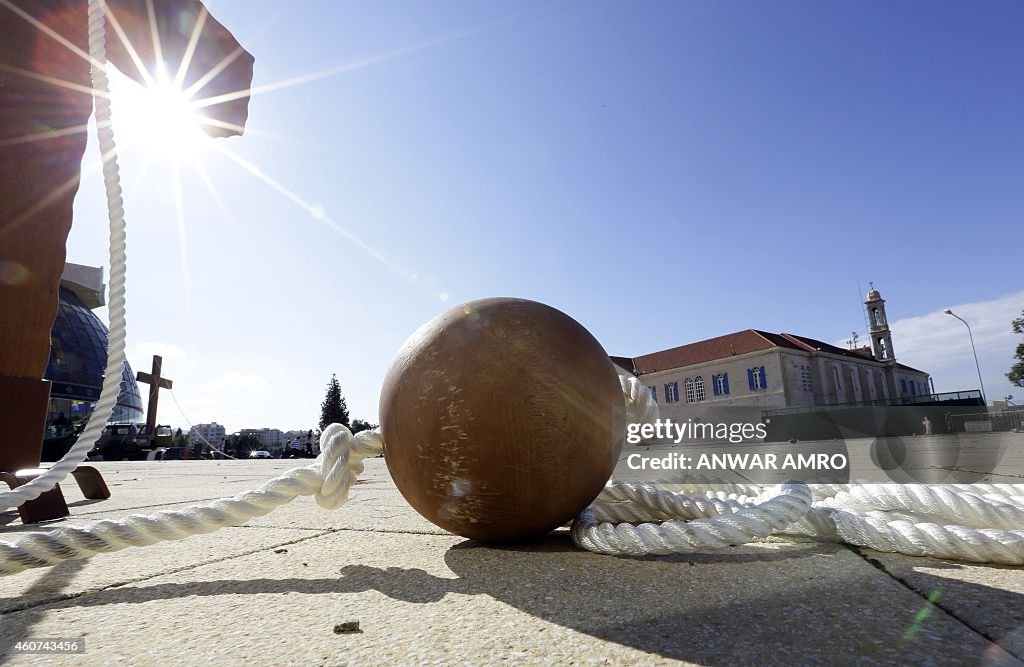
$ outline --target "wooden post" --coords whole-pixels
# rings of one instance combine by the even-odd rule
[[[5,0],[0,6],[0,402],[5,418],[3,439],[0,443],[0,472],[39,465],[47,411],[49,383],[42,381],[50,354],[50,334],[58,305],[58,290],[65,260],[65,245],[72,222],[72,207],[86,144],[86,129],[92,106],[88,37],[86,2],[76,1]],[[212,136],[240,135],[246,119],[253,60],[226,28],[214,19],[199,0],[143,2],[136,0],[107,0],[107,9],[132,45],[126,45],[119,33],[107,32],[107,57],[119,70],[141,82],[140,65],[153,73],[161,66],[174,73],[187,54],[183,87],[210,78],[202,88],[203,97],[225,96],[225,101],[204,109],[204,115],[218,122],[203,128]],[[155,397],[151,419],[155,419]]]

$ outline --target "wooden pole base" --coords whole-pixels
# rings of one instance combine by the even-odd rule
[[[0,471],[12,473],[23,469],[39,467],[49,397],[50,383],[44,380],[0,375],[0,402],[5,414],[14,417],[3,421],[3,438],[0,442]]]
[[[48,381],[6,376],[0,376],[0,403],[9,413],[19,417],[6,423],[3,441],[0,445],[0,480],[13,489],[26,483],[46,471],[39,467],[42,448],[50,385]],[[18,509],[22,522],[26,524],[63,518],[70,514],[62,492],[58,485],[33,500],[23,503]],[[104,499],[110,497],[110,493],[99,471],[90,466],[79,466],[73,473],[86,499]]]

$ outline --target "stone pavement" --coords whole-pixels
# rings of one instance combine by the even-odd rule
[[[0,664],[141,664],[309,665],[378,664],[570,664],[831,665],[835,664],[1024,665],[1024,568],[985,566],[884,554],[839,545],[774,540],[702,555],[619,559],[576,550],[564,530],[532,543],[495,547],[449,535],[417,516],[393,487],[382,459],[371,459],[348,505],[336,511],[322,510],[305,497],[245,526],[139,549],[129,549],[0,579]],[[147,513],[239,493],[293,466],[287,461],[99,463],[114,496],[106,501],[84,501],[73,482],[62,483],[74,517],[51,525],[80,525],[100,519]],[[84,654],[59,656],[16,654],[16,640],[84,637]],[[13,541],[25,530],[15,512],[0,513],[3,539]]]

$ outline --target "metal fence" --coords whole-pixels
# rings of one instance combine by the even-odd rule
[[[962,414],[953,414],[947,415],[947,425],[950,432],[958,433],[1003,432],[1022,431],[1022,411],[1003,411],[1001,412],[977,412]]]
[[[823,410],[834,410],[867,407],[940,406],[944,403],[956,401],[961,405],[948,409],[970,409],[974,403],[980,408],[984,404],[982,394],[976,389],[967,391],[939,393],[914,396],[904,396],[887,399],[879,399],[867,401],[849,402],[838,404],[794,407],[766,410],[762,411],[762,417],[769,417],[785,415],[819,412]]]

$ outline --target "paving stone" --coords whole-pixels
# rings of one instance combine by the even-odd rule
[[[27,636],[85,636],[88,663],[181,664],[406,664],[432,663],[653,664],[675,661],[708,665],[759,664],[975,664],[1001,650],[939,609],[920,619],[924,600],[844,547],[809,543],[770,543],[731,549],[721,554],[666,558],[620,559],[574,550],[564,533],[530,544],[497,548],[455,537],[342,531],[289,545],[285,554],[268,549],[5,615],[0,646]],[[335,624],[359,621],[360,632],[335,634]]]
[[[991,568],[874,554],[868,559],[845,546],[776,539],[715,553],[657,558],[613,558],[575,550],[564,530],[536,542],[495,548],[443,533],[417,516],[394,487],[381,460],[371,459],[349,506],[327,512],[305,497],[245,526],[140,549],[131,549],[0,579],[0,663],[25,664],[450,664],[699,664],[703,665],[964,664],[1020,664],[990,638],[1017,652],[1024,568]],[[292,461],[228,462],[110,463],[108,479],[117,483],[111,501],[77,505],[67,525],[171,508],[248,489],[294,466]],[[11,653],[12,642],[22,638],[85,636],[85,656],[24,656]],[[13,518],[2,538],[16,542],[22,529]],[[358,630],[335,632],[335,628],[357,624]],[[939,586],[943,597],[926,599]]]
[[[309,531],[266,528],[257,529],[242,527],[222,529],[212,534],[191,537],[178,541],[166,542],[141,548],[129,548],[111,553],[99,554],[89,559],[64,562],[56,567],[27,570],[17,574],[0,578],[0,614],[17,609],[113,586],[260,550],[269,550],[322,533]],[[16,544],[21,536],[3,534],[2,539]],[[81,525],[87,522],[74,522]]]
[[[864,548],[864,554],[891,575],[926,598],[934,600],[935,605],[953,615],[978,632],[995,641],[1018,658],[1024,660],[1024,568],[992,565],[983,565],[882,553]]]

